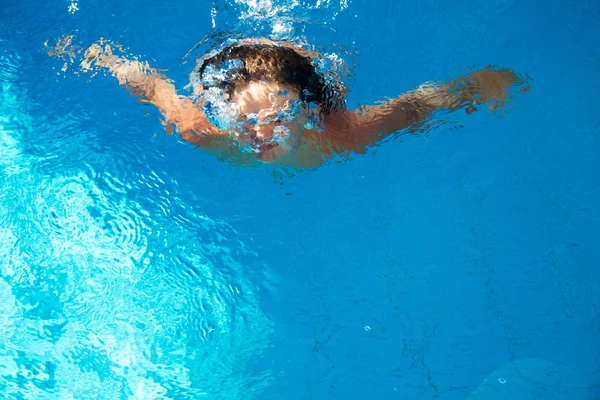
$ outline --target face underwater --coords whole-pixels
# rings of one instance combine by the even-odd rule
[[[307,121],[307,107],[300,99],[298,91],[292,86],[278,83],[250,82],[235,90],[231,101],[238,107],[243,128],[241,133],[236,133],[236,137],[242,146],[249,150],[260,160],[264,162],[271,162],[293,150],[302,135]]]

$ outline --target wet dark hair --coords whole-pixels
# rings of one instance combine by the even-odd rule
[[[343,107],[343,95],[340,89],[327,83],[324,76],[318,71],[310,58],[302,55],[290,47],[265,44],[251,44],[253,45],[230,46],[223,49],[215,55],[204,60],[196,71],[201,78],[205,69],[210,65],[220,68],[223,63],[230,60],[240,60],[244,66],[231,78],[220,82],[216,85],[222,89],[231,96],[238,85],[254,81],[268,81],[291,85],[298,89],[301,100],[307,103],[313,102],[319,105],[321,109],[321,113],[326,115]]]

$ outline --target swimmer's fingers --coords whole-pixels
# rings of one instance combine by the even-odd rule
[[[513,71],[509,69],[503,69],[493,70],[489,67],[481,71],[476,72],[473,77],[479,97],[482,101],[493,100],[497,100],[506,97],[509,93],[509,89],[514,85],[519,85],[523,83],[522,79]]]
[[[120,58],[117,56],[113,55],[111,46],[107,44],[103,46],[96,44],[93,44],[85,51],[83,61],[79,64],[83,72],[86,72],[90,70],[95,66],[105,68],[110,68],[119,62]]]
[[[474,73],[469,76],[470,86],[469,84],[464,97],[470,104],[466,111],[469,113],[475,111],[474,105],[487,104],[489,110],[496,110],[503,107],[510,102],[512,91],[510,90],[516,87],[521,87],[522,94],[530,90],[524,80],[513,71],[505,68],[495,70],[490,67]]]
[[[47,50],[47,54],[51,57],[66,58],[73,58],[78,49],[72,45],[74,35],[67,35],[62,37],[61,37],[52,45],[50,45],[49,41],[44,42],[44,46]]]

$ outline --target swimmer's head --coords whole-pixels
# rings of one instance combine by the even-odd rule
[[[276,44],[267,44],[261,43],[251,44],[246,41],[242,44],[236,44],[226,47],[215,53],[211,53],[200,59],[197,67],[192,73],[192,79],[200,83],[205,87],[219,88],[231,96],[238,86],[252,81],[257,82],[275,82],[291,86],[296,89],[302,102],[318,104],[321,113],[327,114],[343,107],[344,91],[341,86],[333,86],[327,82],[322,72],[318,70],[314,62],[309,56],[301,54],[303,50],[288,43]],[[211,72],[208,80],[204,79],[207,72]]]
[[[220,128],[235,133],[238,141],[263,161],[272,161],[278,157],[289,152],[299,141],[305,126],[317,128],[320,118],[342,107],[343,97],[340,90],[330,87],[311,59],[288,45],[264,44],[245,44],[230,46],[201,59],[191,78],[198,83],[196,88],[210,98],[206,102],[210,104],[207,117]]]

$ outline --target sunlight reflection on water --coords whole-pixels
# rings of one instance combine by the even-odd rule
[[[271,323],[258,306],[257,287],[244,271],[242,262],[255,257],[229,225],[200,214],[181,198],[174,181],[132,158],[127,166],[118,160],[118,154],[96,153],[94,149],[63,146],[60,159],[49,162],[44,157],[43,145],[27,143],[34,135],[50,148],[62,149],[51,136],[54,129],[29,112],[32,107],[26,95],[13,82],[19,79],[17,57],[2,56],[0,108],[11,111],[0,118],[0,227],[0,384],[5,395],[32,398],[198,398],[205,395],[233,398],[259,390],[269,382],[269,372],[250,372],[249,363],[258,356],[269,342]],[[76,151],[87,154],[90,161],[81,161]],[[65,124],[62,129],[79,129],[76,125]]]

